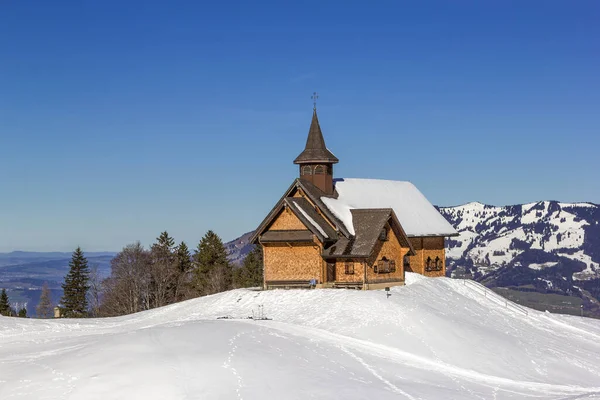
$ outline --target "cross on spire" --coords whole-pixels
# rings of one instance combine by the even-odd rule
[[[313,92],[313,96],[312,94],[311,99],[313,100],[314,110],[316,110],[316,106],[317,100],[319,97],[317,92]]]

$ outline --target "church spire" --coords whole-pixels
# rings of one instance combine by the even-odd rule
[[[310,182],[320,189],[327,195],[332,195],[334,191],[333,182],[333,165],[339,162],[338,158],[336,157],[327,149],[319,123],[317,115],[316,104],[317,95],[315,92],[312,97],[314,102],[313,114],[305,148],[293,162],[299,165],[300,179]]]
[[[337,163],[340,161],[327,149],[319,123],[317,115],[316,106],[313,110],[313,115],[304,151],[294,160],[294,164],[317,163]]]

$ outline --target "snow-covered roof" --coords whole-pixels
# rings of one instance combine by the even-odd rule
[[[452,226],[411,182],[371,179],[361,179],[350,178],[335,180],[335,187],[339,198],[321,197],[322,201],[330,210],[345,226],[348,231],[353,235],[355,234],[352,218],[351,209],[392,208],[404,230],[408,236],[453,236],[459,234]]]

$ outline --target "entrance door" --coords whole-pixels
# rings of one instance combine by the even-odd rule
[[[327,262],[327,282],[335,282],[336,277],[335,274],[336,270],[336,266],[335,262]]]

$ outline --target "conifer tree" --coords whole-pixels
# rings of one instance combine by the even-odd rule
[[[168,232],[164,231],[159,236],[156,243],[152,245],[151,252],[151,266],[150,270],[151,278],[151,293],[152,307],[160,307],[174,302],[176,296],[178,277],[178,272],[176,266],[176,256],[174,252],[174,239],[169,236]]]
[[[23,318],[27,318],[27,311],[25,307],[22,307],[18,312],[18,317]]]
[[[167,231],[165,231],[161,233],[157,239],[157,241],[156,245],[169,252],[173,252],[174,248],[174,238],[170,237]]]
[[[182,241],[177,247],[176,252],[177,263],[177,267],[180,273],[188,271],[192,268],[192,261],[190,252],[186,243]]]
[[[61,300],[64,316],[70,318],[80,318],[85,316],[87,311],[87,293],[89,289],[88,283],[89,275],[88,262],[79,246],[73,253],[72,258],[69,264],[70,270],[66,277],[62,286],[64,294]]]
[[[9,301],[8,296],[5,289],[2,289],[1,293],[0,294],[0,315],[6,316],[10,316],[11,314],[11,310]]]
[[[263,261],[262,246],[255,246],[247,255],[244,260],[243,264],[235,273],[235,287],[249,287],[262,286],[263,282]]]
[[[211,294],[231,289],[233,278],[232,267],[227,258],[227,252],[221,238],[210,229],[199,243],[194,256],[194,260],[196,276],[195,283],[198,294],[202,295]]]
[[[194,296],[192,281],[193,276],[192,274],[193,266],[191,254],[185,242],[182,241],[177,247],[175,252],[176,258],[177,282],[175,301],[181,301]]]
[[[38,318],[51,318],[53,315],[53,307],[51,297],[51,293],[47,282],[45,282],[42,287],[42,289],[39,302],[36,308],[36,314]]]

